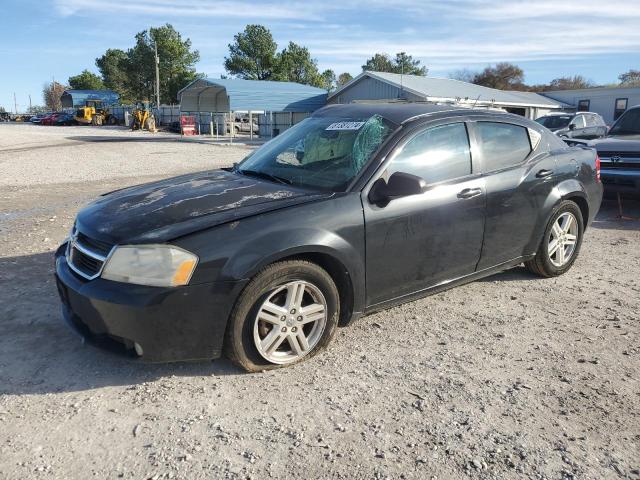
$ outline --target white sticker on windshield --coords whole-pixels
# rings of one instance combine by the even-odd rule
[[[366,122],[337,122],[330,125],[326,128],[327,131],[344,130],[357,130],[361,128]]]

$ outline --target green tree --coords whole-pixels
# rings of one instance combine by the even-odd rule
[[[293,42],[289,42],[288,46],[277,55],[272,79],[280,81],[287,81],[319,87],[329,90],[336,79],[333,71],[328,70],[322,73],[319,72],[316,60],[312,58],[308,49]]]
[[[174,103],[177,99],[177,94],[179,90],[198,77],[194,66],[200,60],[199,51],[191,49],[191,43],[189,39],[184,40],[171,24],[166,25],[139,32],[136,36],[135,46],[127,51],[127,59],[125,65],[130,93],[138,100],[153,99],[155,80],[155,57],[154,48],[157,44],[159,62],[160,96],[162,103]]]
[[[154,99],[155,83],[155,55],[154,48],[157,44],[159,62],[160,98],[162,103],[172,103],[176,101],[179,90],[198,77],[194,66],[200,59],[198,51],[192,49],[191,41],[182,37],[169,23],[163,26],[142,31],[135,35],[135,45],[125,52],[117,49],[108,49],[103,56],[95,60],[102,75],[105,86],[114,90],[120,94],[123,102],[129,102]]]
[[[61,100],[62,93],[68,88],[60,83],[53,81],[55,82],[46,82],[43,86],[43,99],[44,103],[49,110],[54,111],[58,111],[62,109]]]
[[[320,83],[320,87],[330,92],[336,88],[336,76],[334,70],[328,69],[324,71],[319,75]]]
[[[224,64],[225,68],[229,74],[245,79],[258,80],[266,80],[271,79],[278,62],[276,57],[277,45],[270,31],[265,27],[261,25],[247,25],[243,31],[234,36],[234,42],[229,45],[229,56],[225,57]]]
[[[413,57],[405,52],[400,52],[396,54],[394,69],[395,67],[395,73],[400,73],[410,75],[422,76],[426,76],[428,72],[427,68],[423,66],[420,66],[421,61],[413,59]]]
[[[136,100],[129,95],[128,86],[127,61],[128,61],[127,53],[119,49],[108,49],[101,57],[97,58],[95,63],[101,73],[104,86],[109,89],[116,91],[120,96],[122,101],[127,103]]]
[[[636,87],[640,86],[640,70],[634,70],[632,69],[624,73],[620,74],[618,78],[621,86],[628,87]]]
[[[366,62],[362,67],[363,72],[364,71],[389,72],[394,73],[395,71],[395,66],[391,58],[388,54],[384,54],[376,53],[369,59]]]
[[[339,87],[344,85],[353,79],[352,75],[350,73],[344,72],[339,75],[337,80],[337,84]]]
[[[97,75],[85,69],[80,74],[75,76],[69,77],[68,81],[70,88],[80,90],[95,90],[104,89],[104,84],[101,78]]]
[[[524,73],[522,69],[516,65],[506,62],[499,62],[494,67],[490,66],[486,67],[483,71],[475,75],[473,79],[473,83],[480,85],[503,90],[521,90],[526,88],[523,83],[524,77]]]
[[[377,53],[367,60],[362,67],[363,71],[370,71],[385,72],[412,75],[424,76],[428,73],[428,69],[424,66],[420,66],[420,60],[416,60],[405,52],[398,52],[393,60],[387,53]]]

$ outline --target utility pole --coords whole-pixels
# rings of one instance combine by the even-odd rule
[[[32,105],[31,96],[29,93],[28,97],[29,95],[29,112],[33,111],[32,110]]]
[[[19,113],[17,112],[17,108],[16,95],[14,91],[13,95],[14,99],[14,108],[15,114]]]
[[[157,49],[157,43],[154,37],[154,44],[155,74],[156,108],[160,108],[160,89],[159,68],[159,59]]]

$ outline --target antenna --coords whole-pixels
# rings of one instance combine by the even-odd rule
[[[474,108],[475,108],[477,103],[478,102],[481,95],[479,94],[475,101],[474,102],[473,106],[471,107]]]

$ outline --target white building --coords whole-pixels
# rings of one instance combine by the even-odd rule
[[[340,104],[356,102],[387,101],[400,101],[441,103],[473,108],[498,108],[533,119],[554,111],[572,110],[571,106],[557,100],[532,92],[504,91],[451,79],[366,71],[362,73],[329,95],[327,104]]]
[[[566,90],[543,92],[546,97],[571,105],[579,111],[590,111],[600,114],[609,126],[627,109],[633,106],[640,105],[640,87],[629,87],[625,88],[611,87],[603,87],[601,88],[594,88],[574,90]]]

